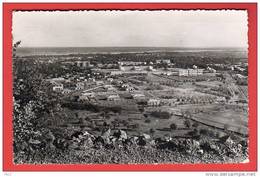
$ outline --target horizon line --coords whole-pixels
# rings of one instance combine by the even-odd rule
[[[119,48],[248,48],[248,46],[221,46],[207,47],[199,46],[201,47],[189,46],[184,47],[178,46],[161,46],[163,47],[157,46],[22,46],[18,48],[114,48],[112,47]]]

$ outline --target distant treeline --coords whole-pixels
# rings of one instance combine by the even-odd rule
[[[121,107],[117,106],[108,107],[96,105],[88,103],[78,102],[71,102],[73,101],[67,102],[63,101],[62,103],[62,107],[65,107],[70,109],[79,110],[86,110],[94,112],[108,112],[121,113],[122,109]]]

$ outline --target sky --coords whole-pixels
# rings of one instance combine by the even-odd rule
[[[62,11],[35,11],[13,12],[13,23],[12,30],[14,42],[20,40],[22,41],[22,47],[114,47],[133,47],[137,46],[144,47],[247,47],[247,11],[237,10],[201,10],[175,11],[170,11]]]

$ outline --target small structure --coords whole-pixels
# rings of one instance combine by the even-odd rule
[[[104,89],[106,89],[106,91],[114,91],[116,89],[111,85],[104,85]]]
[[[125,91],[133,92],[134,90],[134,88],[133,87],[129,87],[125,89],[127,90]]]
[[[127,84],[122,84],[122,86],[121,87],[126,89],[127,88],[130,86]]]
[[[134,94],[132,95],[133,99],[137,100],[141,99],[145,99],[145,95],[141,94]]]
[[[79,67],[86,67],[90,66],[90,62],[88,61],[76,61],[76,65]]]
[[[216,73],[216,70],[210,67],[207,67],[207,70],[212,73]]]
[[[119,101],[120,100],[120,96],[117,94],[115,95],[109,95],[107,98],[108,101]]]
[[[91,92],[86,92],[81,95],[83,95],[88,97],[93,98],[95,97],[95,93]]]
[[[102,81],[95,81],[96,85],[103,85],[105,83]]]
[[[68,94],[72,92],[72,90],[70,89],[65,89],[67,88],[63,89],[62,93],[64,94]]]
[[[156,60],[156,63],[159,64],[161,63],[166,64],[170,64],[172,62],[168,59],[164,59],[162,60]]]
[[[52,84],[53,84],[52,90],[56,92],[62,92],[64,88],[62,83],[53,82]]]
[[[79,96],[79,100],[90,100],[90,99],[95,97],[95,93],[91,92],[86,92],[84,93]]]
[[[77,83],[76,84],[76,90],[83,90],[85,87],[85,83],[83,82],[79,82]]]
[[[147,101],[147,105],[150,106],[159,106],[160,104],[160,100],[158,99],[150,99]]]
[[[46,80],[50,82],[50,83],[61,82],[65,81],[65,78],[61,77],[57,78],[53,78],[49,79]]]
[[[181,76],[188,76],[188,70],[186,69],[179,69],[178,71],[178,75]]]
[[[203,75],[203,69],[179,69],[178,71],[178,75],[181,76],[194,76]]]
[[[113,78],[107,78],[108,83],[109,82],[113,82]]]
[[[218,97],[214,100],[217,102],[226,102],[226,98],[224,97]]]
[[[193,65],[193,69],[197,69],[198,67],[195,65]]]

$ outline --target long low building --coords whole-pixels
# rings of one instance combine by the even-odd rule
[[[203,75],[203,73],[204,69],[179,69],[178,71],[178,75],[181,76],[194,76]]]

